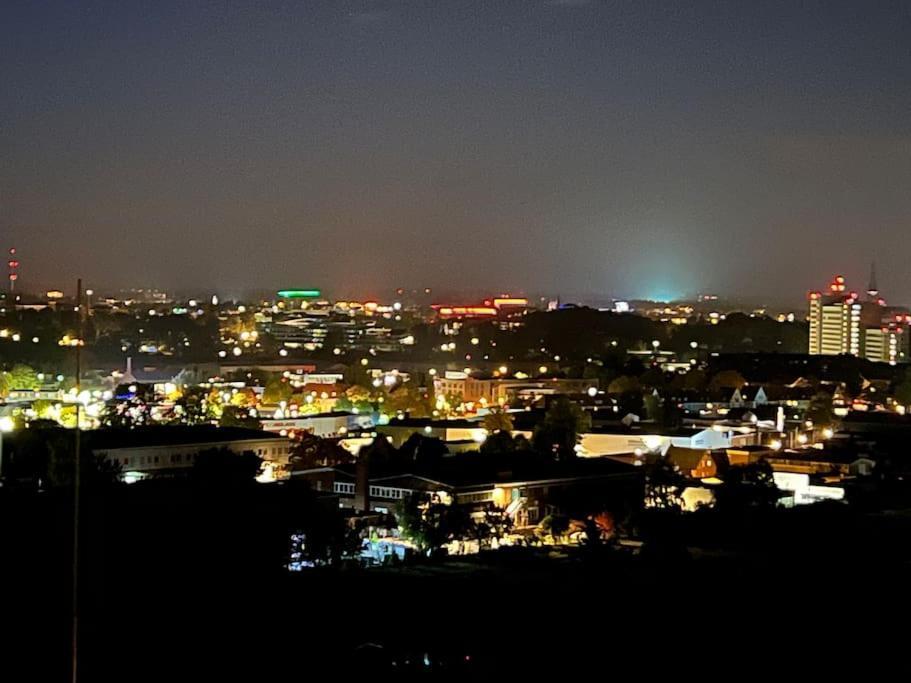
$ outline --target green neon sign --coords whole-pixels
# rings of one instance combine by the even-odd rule
[[[281,290],[277,292],[278,296],[282,298],[315,298],[321,296],[321,291],[318,289],[287,289],[285,290]]]

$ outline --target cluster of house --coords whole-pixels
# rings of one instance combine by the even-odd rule
[[[237,453],[251,451],[264,460],[263,481],[289,477],[309,481],[314,489],[337,497],[339,506],[362,512],[392,512],[398,502],[418,492],[439,501],[481,509],[491,506],[504,510],[516,527],[532,527],[547,515],[572,508],[574,501],[601,500],[605,506],[635,506],[643,502],[643,465],[656,456],[667,459],[689,483],[683,499],[689,510],[710,501],[727,468],[764,460],[770,464],[786,505],[852,497],[852,489],[876,471],[874,435],[890,430],[903,435],[911,432],[904,416],[855,410],[836,393],[836,404],[844,408],[842,429],[834,439],[830,430],[809,423],[804,416],[816,389],[809,383],[799,381],[787,386],[748,386],[728,391],[719,401],[690,396],[680,402],[684,418],[673,426],[662,427],[634,415],[618,413],[616,402],[593,390],[589,380],[564,381],[543,386],[492,380],[468,385],[465,377],[443,377],[444,382],[457,382],[479,402],[503,403],[500,392],[514,389],[572,395],[592,416],[592,428],[580,436],[576,458],[569,462],[545,462],[534,458],[481,454],[478,450],[487,437],[481,418],[450,420],[393,418],[386,424],[372,424],[368,416],[342,412],[265,418],[261,430],[207,426],[183,427],[156,426],[131,430],[95,430],[87,445],[95,455],[117,464],[125,481],[181,474],[191,467],[200,452],[223,447]],[[393,468],[363,463],[299,469],[290,461],[296,436],[305,433],[332,440],[355,453],[379,436],[398,448],[415,434],[440,441],[448,454],[430,464]],[[515,413],[515,433],[530,438],[544,411],[528,409]],[[128,366],[122,378],[140,380],[141,370]],[[875,398],[877,386],[864,386],[865,395]]]

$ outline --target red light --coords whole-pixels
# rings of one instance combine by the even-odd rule
[[[11,281],[15,281],[18,279],[18,275],[14,273],[13,273],[9,275],[9,280]]]
[[[835,292],[838,291],[838,285],[837,285],[833,283],[830,286],[831,291]]]
[[[12,260],[8,261],[8,266],[11,268],[17,268],[19,265],[19,261],[15,260]]]
[[[15,255],[16,253],[16,248],[10,248],[9,250],[9,254],[11,255]]]
[[[819,298],[821,293],[813,291],[815,292],[810,292],[809,296],[811,300],[815,300]]]
[[[835,277],[835,282],[839,284],[843,284],[845,282],[845,278],[842,276],[840,275]]]

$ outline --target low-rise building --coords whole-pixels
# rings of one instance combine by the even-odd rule
[[[503,405],[519,395],[529,397],[562,394],[583,394],[591,388],[598,389],[597,379],[580,379],[550,378],[524,379],[497,377],[475,377],[459,372],[449,372],[446,376],[434,378],[434,389],[437,396],[444,396],[450,394],[460,396],[463,402],[493,405]]]
[[[294,418],[280,419],[265,419],[261,420],[263,430],[272,433],[276,433],[282,436],[291,436],[295,434],[307,433],[324,438],[335,438],[344,436],[351,430],[357,427],[357,416],[343,411],[332,412],[302,416]]]
[[[291,476],[310,481],[315,490],[337,493],[342,507],[392,513],[399,502],[413,494],[425,494],[443,503],[461,505],[474,509],[483,509],[491,506],[504,510],[517,526],[535,525],[546,515],[559,511],[576,512],[583,506],[634,506],[642,503],[642,468],[606,459],[556,462],[523,454],[519,456],[485,456],[467,453],[446,457],[430,465],[414,465],[396,473],[374,468],[360,485],[367,486],[366,495],[360,490],[356,465],[347,465],[295,471]]]
[[[224,448],[238,454],[252,452],[273,468],[287,466],[292,446],[288,439],[274,433],[236,427],[218,427],[207,425],[195,426],[153,426],[130,429],[100,429],[87,433],[86,447],[94,455],[119,465],[124,479],[129,481],[156,476],[172,476],[192,467],[198,455],[205,451]]]

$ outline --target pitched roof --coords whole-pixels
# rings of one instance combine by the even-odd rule
[[[668,460],[682,470],[689,471],[698,467],[704,456],[711,454],[709,450],[695,449],[671,446],[665,455]]]

